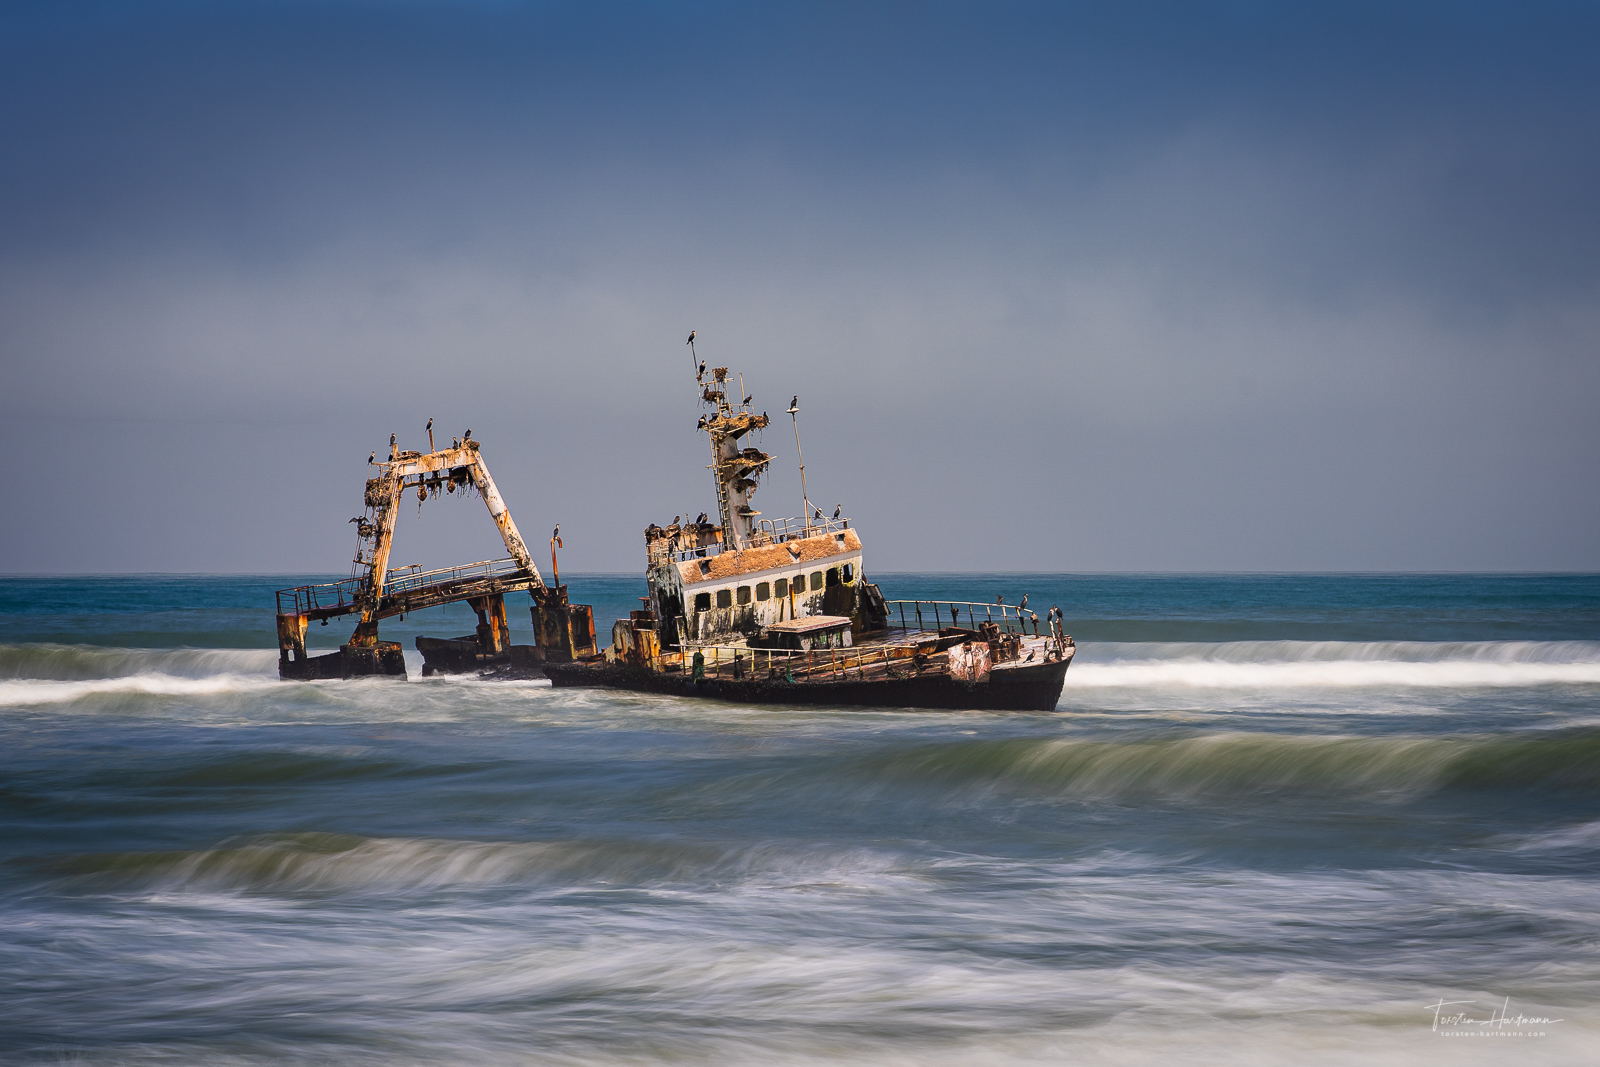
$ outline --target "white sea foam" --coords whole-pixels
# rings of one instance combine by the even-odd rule
[[[63,703],[116,694],[139,694],[157,696],[203,696],[264,690],[279,684],[276,679],[256,675],[218,674],[195,678],[153,673],[81,681],[25,680],[0,681],[0,706],[21,706]]]
[[[1275,641],[1263,642],[1088,645],[1068,676],[1075,687],[1244,689],[1421,687],[1426,688],[1511,687],[1600,684],[1600,642],[1380,642],[1376,643]]]

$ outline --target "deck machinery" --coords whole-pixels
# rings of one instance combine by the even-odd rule
[[[372,460],[377,475],[366,482],[363,514],[349,521],[357,526],[358,545],[351,579],[278,591],[277,630],[281,679],[345,678],[369,675],[406,675],[401,644],[378,639],[381,619],[465,600],[477,612],[476,633],[453,639],[416,638],[426,675],[509,667],[527,669],[545,661],[560,662],[595,653],[592,609],[568,603],[565,585],[546,586],[470,432],[447,448],[433,449],[430,421],[430,452],[400,450],[392,436],[387,460]],[[415,492],[419,503],[444,494],[476,494],[484,501],[509,555],[505,558],[427,571],[389,567],[394,531],[401,502],[407,492]],[[309,625],[349,615],[360,617],[348,642],[329,654],[310,655],[305,645]],[[511,645],[504,595],[524,590],[531,594],[535,646]]]

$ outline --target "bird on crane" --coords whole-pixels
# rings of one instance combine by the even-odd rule
[[[390,443],[392,447],[396,445],[397,439],[397,435],[392,433]]]
[[[697,373],[697,382],[702,382],[706,371],[706,361],[700,361]]]
[[[431,431],[433,427],[434,421],[431,417],[426,426],[426,430]]]
[[[375,462],[375,458],[376,454],[375,449],[369,456],[369,465]]]
[[[706,523],[708,519],[707,513],[702,512],[697,516],[696,525],[701,525]]]
[[[470,428],[465,431],[463,436],[463,440],[470,440],[472,436],[472,432]]]
[[[707,422],[706,416],[702,414],[699,418],[696,428],[702,430],[706,428]]]
[[[842,512],[842,504],[836,506],[835,512],[832,517],[834,520],[838,520],[841,516]]]
[[[748,407],[752,403],[753,399],[753,395],[745,397],[743,401],[743,406]]]
[[[798,395],[796,394],[793,398],[790,407],[787,412],[793,414],[798,411]]]

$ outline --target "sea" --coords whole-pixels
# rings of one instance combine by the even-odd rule
[[[1047,714],[782,707],[422,675],[413,651],[408,678],[283,683],[276,675],[273,592],[318,576],[0,577],[0,1063],[34,1065],[500,1065],[1567,1064],[1600,1062],[1600,575],[875,575],[887,597],[1060,605],[1079,650],[1056,708]],[[595,604],[602,638],[644,591],[638,576],[568,575],[573,600]],[[384,623],[387,638],[467,634],[473,617],[461,605]],[[329,649],[349,635],[344,619],[311,635]],[[525,605],[512,603],[513,638],[529,640]]]

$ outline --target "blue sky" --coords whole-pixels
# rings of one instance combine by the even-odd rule
[[[10,5],[0,17],[0,433],[27,476],[0,517],[0,571],[345,570],[366,454],[394,432],[414,446],[425,422],[474,431],[530,539],[561,520],[571,569],[636,570],[646,523],[712,507],[684,336],[698,329],[702,356],[744,372],[761,408],[799,393],[812,494],[857,516],[875,569],[1201,570],[1598,569],[1600,266],[1600,14],[1583,4],[593,4],[303,3]],[[471,509],[434,507],[402,517],[400,554],[440,564],[494,552],[492,528]],[[765,438],[776,469],[756,503],[771,517],[800,510],[788,426]]]

